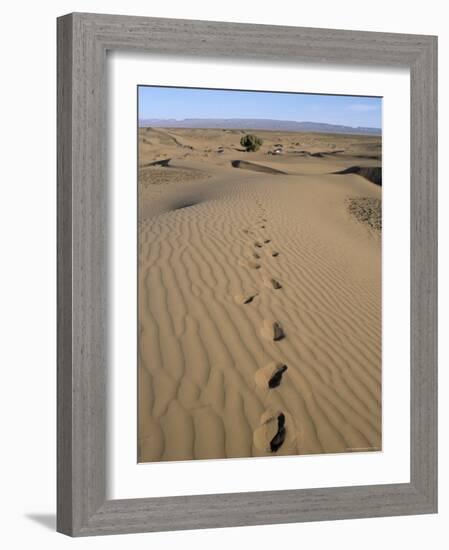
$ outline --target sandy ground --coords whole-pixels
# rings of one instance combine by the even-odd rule
[[[260,152],[243,152],[239,144],[242,130],[141,129],[139,135],[139,406],[138,462],[381,450],[381,252],[380,223],[381,187],[356,173],[335,174],[350,167],[380,167],[381,145],[379,137],[257,132],[265,140]],[[170,158],[168,166],[149,165]],[[268,154],[281,144],[282,155]]]

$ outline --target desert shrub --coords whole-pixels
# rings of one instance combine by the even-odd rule
[[[377,231],[381,231],[382,227],[382,202],[380,199],[368,197],[358,197],[352,198],[346,198],[346,206],[351,215],[358,221],[367,225]]]
[[[246,134],[241,138],[240,143],[245,149],[249,152],[257,151],[259,149],[263,142],[263,140],[255,135],[251,134]]]

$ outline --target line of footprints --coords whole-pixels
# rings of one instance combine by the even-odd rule
[[[293,425],[289,414],[274,408],[269,408],[261,417],[259,426],[254,433],[254,443],[262,451],[276,453],[284,444],[289,446],[293,443],[294,431],[287,428]],[[255,382],[258,387],[270,392],[281,385],[283,376],[288,369],[287,365],[281,362],[272,362],[257,371],[255,377]],[[276,258],[281,254],[273,248],[271,238],[263,238],[253,241],[250,253],[240,264],[247,268],[257,270],[261,269],[262,259],[263,254]],[[276,320],[264,320],[261,332],[264,338],[277,342],[284,339],[286,335],[280,322]],[[265,287],[271,290],[278,291],[283,288],[279,281],[265,273],[261,273],[262,281]],[[268,221],[266,217],[262,217],[256,224],[256,231],[249,229],[244,229],[244,233],[252,238],[257,233],[266,232]],[[242,305],[250,304],[259,297],[260,292],[255,292],[245,295],[240,294],[235,297],[236,302]],[[260,202],[255,201],[262,213],[262,216],[266,216],[266,211]]]

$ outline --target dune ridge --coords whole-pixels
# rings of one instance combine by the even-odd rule
[[[382,167],[362,166],[352,166],[345,169],[334,173],[342,175],[349,174],[357,174],[378,185],[382,184]]]
[[[281,174],[285,176],[286,172],[272,168],[272,167],[251,162],[240,160],[235,160],[231,162],[231,163],[234,168],[241,168],[254,171],[272,174]]]

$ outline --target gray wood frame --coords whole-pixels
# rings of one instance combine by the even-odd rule
[[[57,530],[75,536],[251,525],[429,513],[437,510],[437,37],[429,36],[223,23],[75,13],[58,18],[58,443]],[[107,256],[106,97],[105,58],[107,50],[133,50],[142,52],[222,58],[248,58],[281,61],[304,61],[399,66],[409,67],[411,74],[411,483],[366,486],[119,500],[106,500],[106,458],[107,296]]]

